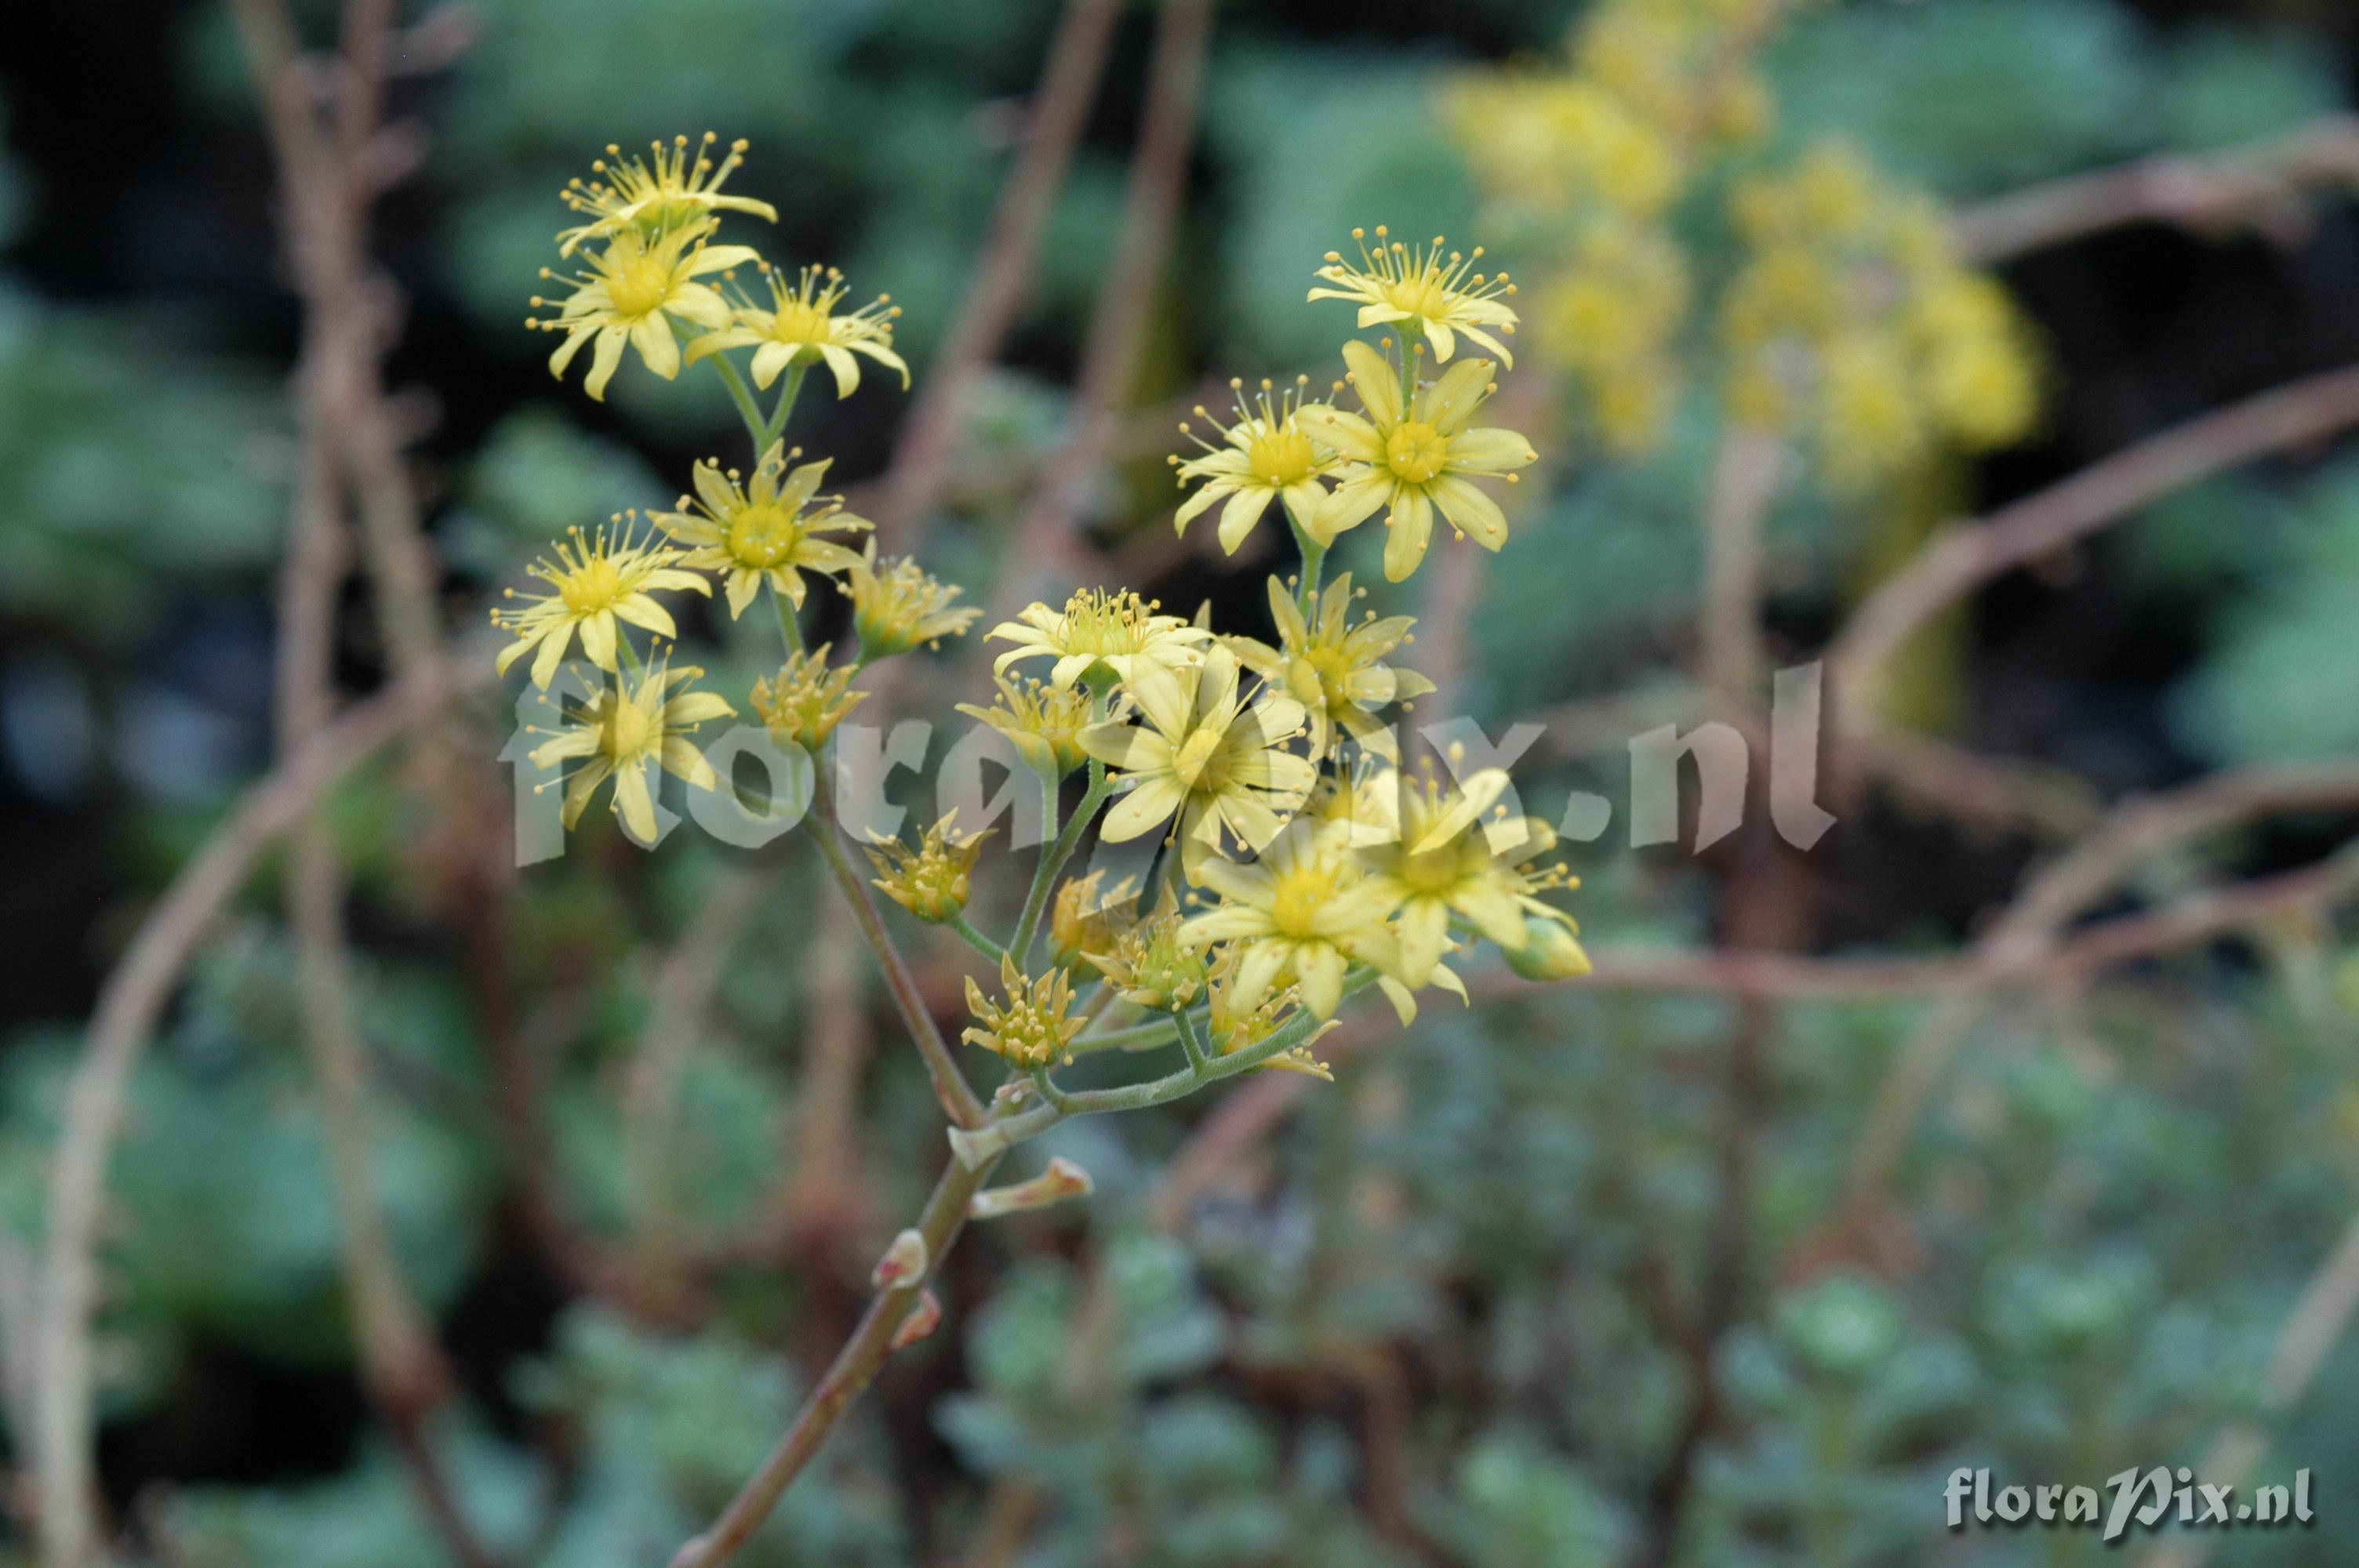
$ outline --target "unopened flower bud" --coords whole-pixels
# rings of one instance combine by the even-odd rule
[[[978,607],[954,607],[953,602],[964,591],[956,585],[941,583],[906,557],[879,563],[872,541],[861,565],[847,572],[847,591],[853,600],[853,617],[864,654],[871,659],[897,654],[948,636],[962,635],[982,612]]]
[[[955,832],[953,809],[929,829],[919,846],[912,848],[897,839],[881,839],[878,846],[866,851],[880,875],[873,883],[919,919],[936,924],[946,922],[962,913],[971,894],[971,873],[987,832],[964,837]]]
[[[827,663],[831,643],[791,656],[774,677],[756,682],[749,701],[780,746],[798,745],[815,751],[869,694],[850,688],[855,672],[849,666],[831,670]]]
[[[1000,676],[996,681],[998,699],[988,708],[969,704],[959,704],[959,711],[985,722],[1007,736],[1029,766],[1038,773],[1061,779],[1088,759],[1078,736],[1093,722],[1089,694],[1084,690]]]
[[[1180,940],[1181,919],[1176,913],[1167,913],[1121,934],[1110,953],[1084,955],[1103,974],[1125,1000],[1158,1011],[1173,1011],[1190,1006],[1202,995],[1208,969],[1202,949]]]
[[[1525,979],[1544,982],[1576,979],[1592,973],[1593,965],[1570,923],[1528,914],[1526,921],[1527,941],[1521,948],[1506,949],[1505,957],[1511,969]]]
[[[1110,891],[1100,892],[1103,871],[1094,871],[1061,883],[1049,908],[1049,940],[1051,957],[1061,966],[1071,968],[1111,952],[1136,918],[1136,887],[1134,879],[1125,878]]]

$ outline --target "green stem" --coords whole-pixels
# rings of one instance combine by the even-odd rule
[[[1321,588],[1327,546],[1317,540],[1299,522],[1294,520],[1288,515],[1301,559],[1301,573],[1297,596],[1298,608],[1306,619],[1310,616],[1314,600]]]
[[[954,1158],[941,1175],[914,1226],[924,1244],[927,1270],[875,1295],[858,1325],[776,1446],[712,1525],[675,1553],[669,1568],[720,1568],[733,1559],[768,1518],[790,1485],[816,1455],[846,1411],[873,1380],[894,1350],[897,1332],[921,1304],[928,1279],[951,1249],[967,1220],[972,1197],[989,1180],[995,1160],[971,1162]]]
[[[1060,777],[1041,773],[1044,809],[1043,830],[1054,836],[1038,861],[1016,932],[1007,947],[1020,967],[1026,963],[1056,876],[1079,843],[1079,838],[1112,792],[1107,784],[1105,763],[1093,757],[1087,763],[1087,788],[1071,818],[1057,830]],[[1103,719],[1108,709],[1108,690],[1103,687],[1092,687],[1091,714],[1093,724]]]
[[[1079,839],[1113,790],[1104,780],[1103,763],[1092,762],[1090,784],[1076,809],[1040,859],[1021,916],[1007,948],[1020,967],[1027,962],[1057,876],[1079,845]],[[1043,774],[1047,823],[1055,822],[1057,784]]]
[[[984,1125],[990,1119],[934,1022],[915,981],[892,940],[865,880],[853,865],[835,820],[833,790],[823,761],[815,773],[812,807],[804,823],[820,848],[884,974],[904,1023],[924,1059],[940,1101],[954,1125],[971,1129]]]
[[[773,581],[769,589],[785,644],[789,657],[804,652],[805,644],[800,633],[796,609]]]
[[[724,353],[715,353],[710,358],[723,377],[755,449],[754,460],[757,463],[769,444],[765,438],[767,427],[751,391],[734,362]]]
[[[757,457],[780,439],[790,415],[798,400],[809,366],[798,358],[787,370],[780,393],[768,419],[763,423],[759,434]]]
[[[1147,1022],[1119,1028],[1084,1033],[1074,1041],[1071,1048],[1074,1054],[1093,1054],[1111,1050],[1136,1051],[1156,1048],[1174,1043],[1178,1037],[1175,1025],[1169,1016],[1160,1016]]]
[[[1008,1147],[1038,1136],[1070,1117],[1146,1108],[1176,1101],[1210,1084],[1234,1077],[1260,1066],[1309,1039],[1321,1022],[1305,1011],[1295,1015],[1266,1039],[1234,1054],[1212,1059],[1201,1072],[1191,1065],[1160,1078],[1107,1089],[1057,1094],[1052,1101],[995,1120],[979,1130],[953,1135],[962,1161],[974,1162],[995,1158]],[[1375,982],[1375,973],[1362,969],[1346,980],[1343,994],[1348,998]]]
[[[1057,867],[1053,857],[1064,836],[1059,823],[1060,779],[1045,770],[1037,774],[1041,789],[1044,840],[1019,917],[1007,946],[1020,967],[1025,963],[1045,906]]]
[[[965,941],[981,955],[997,964],[1006,957],[1006,950],[973,925],[962,912],[944,923],[946,928]]]
[[[1212,1061],[1191,1014],[1183,1009],[1172,1015],[1182,1045],[1191,1070],[1201,1076],[1209,1071]]]
[[[1032,1069],[1030,1076],[1038,1093],[1045,1105],[1062,1115],[1082,1114],[1074,1108],[1075,1100],[1055,1086],[1048,1069],[1043,1067]]]

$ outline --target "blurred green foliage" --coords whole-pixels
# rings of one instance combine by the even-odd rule
[[[1152,1173],[1188,1124],[1174,1112],[1086,1147],[1103,1195],[1088,1214],[1016,1220],[974,1244],[992,1288],[902,1365],[939,1397],[916,1435],[872,1399],[746,1555],[763,1567],[950,1560],[996,1498],[1038,1497],[1023,1568],[1100,1563],[1581,1568],[1625,1560],[1686,1413],[1685,1280],[1712,1246],[1723,1134],[1712,1077],[1730,1020],[1715,1003],[1533,997],[1469,1014],[1446,1007],[1385,1055],[1361,1054],[1171,1232],[1151,1217]],[[1734,1415],[1701,1462],[1680,1563],[1822,1568],[1919,1560],[1951,1466],[2078,1479],[2192,1454],[2219,1422],[2252,1408],[2275,1326],[2347,1218],[2359,1173],[2359,952],[2295,931],[2245,964],[2173,962],[2141,997],[1995,1012],[1969,1044],[1901,1177],[1902,1240],[1922,1264],[1905,1286],[1848,1273],[1745,1281],[1769,1304],[1718,1351]],[[956,304],[1057,5],[887,0],[484,0],[481,39],[419,105],[434,134],[418,289],[454,307],[470,363],[538,371],[519,319],[560,216],[554,192],[603,145],[711,127],[755,142],[743,189],[779,203],[778,255],[842,264],[862,292],[892,291],[918,372]],[[230,604],[259,619],[282,537],[289,434],[276,367],[177,303],[59,304],[0,287],[0,659],[63,649],[103,686],[172,614]],[[197,1346],[312,1368],[347,1363],[333,1227],[285,936],[265,888],[208,954],[136,1081],[108,1242],[107,1411],[126,1423],[167,1409]],[[1961,199],[2157,149],[2212,148],[2268,135],[2342,100],[2332,59],[2302,35],[2147,24],[2113,0],[1864,1],[1811,13],[1769,57],[1788,136],[1846,135],[1897,175]],[[1141,397],[1186,390],[1198,371],[1329,374],[1333,336],[1300,301],[1310,265],[1356,222],[1462,232],[1470,188],[1428,109],[1472,44],[1350,35],[1223,6],[1200,154],[1206,198],[1183,222],[1164,302],[1174,325]],[[688,1335],[575,1301],[492,1380],[509,1418],[436,1433],[485,1536],[550,1568],[658,1563],[714,1512],[788,1419],[813,1289],[767,1266],[729,1282],[716,1325]],[[2359,468],[2196,490],[2130,525],[2099,558],[2133,609],[2190,629],[2167,704],[2175,743],[2202,763],[2351,755],[2359,740]],[[482,1281],[512,1190],[512,1133],[451,1110],[495,1101],[486,1041],[443,933],[402,925],[412,843],[369,792],[342,837],[394,928],[359,979],[373,1066],[371,1158],[401,1261],[429,1307],[454,1314]],[[1576,468],[1525,515],[1471,630],[1492,716],[1644,680],[1695,604],[1695,505],[1713,432],[1692,412],[1658,459]],[[587,850],[512,889],[508,958],[527,989],[575,997],[549,1093],[554,1167],[585,1225],[611,1228],[628,1200],[620,1091],[648,1001],[647,937],[676,929],[723,865],[677,847],[646,865]],[[634,446],[687,447],[723,417],[637,379],[594,427],[573,403],[523,401],[441,472],[436,539],[454,575],[483,588],[538,540],[676,493],[679,480]],[[798,1149],[794,1081],[812,890],[798,882],[750,932],[682,1080],[679,1197],[692,1226],[720,1228],[760,1212]],[[1918,1015],[1897,1005],[1790,1008],[1769,1053],[1773,1117],[1745,1224],[1756,1259],[1787,1257],[1828,1214],[1873,1086]],[[178,1564],[407,1568],[439,1561],[394,1463],[371,1447],[340,1476],[179,1490],[149,1523]],[[1024,455],[1056,438],[1061,373],[1113,243],[1132,104],[1115,103],[1080,158],[1012,359],[968,434],[984,449]],[[48,1025],[0,1057],[0,1214],[17,1242],[35,1240],[70,1029]],[[906,1213],[940,1147],[923,1078],[897,1053],[873,1065],[864,1188],[880,1215]],[[1629,858],[1596,847],[1582,919],[1609,939],[1694,937],[1706,918],[1690,881],[1644,894]],[[2271,1457],[2359,1476],[2359,1359],[2343,1348]],[[1870,505],[1806,492],[1776,523],[1788,578],[1840,579]],[[188,70],[226,124],[246,114],[218,15],[190,18]],[[1491,45],[1546,46],[1567,8],[1497,2],[1469,9]],[[187,835],[180,809],[133,798],[118,838],[135,871]],[[2324,1534],[2225,1540],[2223,1563],[2315,1563]],[[981,564],[1011,498],[982,485],[958,499],[977,527],[943,546]],[[1960,1562],[2024,1563],[2053,1541],[2003,1533],[1959,1541]],[[0,163],[0,242],[34,214],[23,170]],[[898,410],[873,387],[830,418],[878,422]],[[2049,1563],[2103,1560],[2070,1537]]]
[[[0,282],[0,511],[10,522],[0,533],[0,608],[14,616],[70,621],[90,637],[119,641],[137,636],[189,589],[248,584],[277,558],[282,537],[284,466],[292,454],[283,404],[267,373],[205,350],[163,311],[118,314],[51,308]]]

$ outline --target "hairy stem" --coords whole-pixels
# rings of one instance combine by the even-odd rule
[[[995,1120],[976,1132],[953,1138],[963,1160],[995,1159],[1012,1145],[1034,1138],[1071,1117],[1144,1108],[1171,1103],[1207,1085],[1233,1077],[1263,1065],[1307,1040],[1321,1022],[1308,1011],[1299,1012],[1266,1038],[1239,1052],[1191,1065],[1163,1077],[1112,1088],[1043,1095],[1045,1104]],[[1375,983],[1375,973],[1361,969],[1347,979],[1343,991],[1347,998]]]
[[[833,787],[824,764],[815,772],[813,811],[805,820],[875,956],[904,1023],[925,1061],[938,1098],[953,1123],[962,1128],[980,1128],[988,1119],[984,1108],[963,1076],[925,1004],[915,981],[885,925],[867,882],[853,865],[836,820]]]
[[[1093,761],[1089,785],[1073,813],[1041,856],[1019,920],[1006,948],[1020,967],[1027,962],[1057,875],[1072,855],[1082,837],[1112,791],[1104,780],[1103,764]],[[1056,822],[1056,782],[1044,777],[1045,824]]]
[[[1212,1064],[1205,1044],[1200,1035],[1194,1018],[1185,1009],[1173,1012],[1172,1018],[1190,1069],[1200,1076],[1209,1070]]]
[[[766,1519],[795,1479],[817,1454],[849,1407],[875,1379],[894,1348],[895,1335],[919,1303],[926,1282],[966,1223],[970,1200],[989,1178],[995,1158],[973,1165],[956,1158],[948,1163],[914,1227],[925,1244],[926,1267],[875,1294],[856,1327],[777,1445],[709,1529],[679,1548],[669,1568],[717,1568],[732,1560]]]
[[[1038,1067],[1032,1070],[1029,1076],[1041,1100],[1060,1117],[1081,1114],[1072,1098],[1056,1086],[1047,1067]]]
[[[973,925],[962,913],[943,923],[947,928],[995,965],[1007,956],[1006,949]]]

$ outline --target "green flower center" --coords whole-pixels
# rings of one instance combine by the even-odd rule
[[[777,310],[770,336],[778,342],[816,346],[827,343],[832,338],[830,312],[816,302],[788,300]]]
[[[576,616],[586,616],[610,608],[623,595],[622,577],[611,560],[602,556],[593,556],[578,569],[564,576],[558,584],[560,597],[568,611]]]
[[[1187,789],[1214,791],[1224,782],[1225,769],[1219,764],[1225,737],[1221,731],[1207,728],[1195,730],[1175,751],[1172,765],[1176,778]]]
[[[1147,611],[1132,594],[1087,593],[1075,596],[1068,604],[1060,629],[1062,651],[1071,654],[1127,655],[1139,652],[1144,639]]]
[[[1441,896],[1452,891],[1464,880],[1462,860],[1459,846],[1452,844],[1432,849],[1402,855],[1397,870],[1399,880],[1419,894]]]
[[[1442,473],[1447,466],[1449,440],[1430,424],[1410,420],[1397,427],[1386,441],[1386,464],[1398,479],[1415,485],[1429,482]]]
[[[1387,304],[1415,316],[1435,318],[1447,316],[1450,307],[1449,295],[1434,274],[1429,271],[1386,287],[1382,291]]]
[[[1307,707],[1333,708],[1346,706],[1345,689],[1353,666],[1341,648],[1323,644],[1304,649],[1289,660],[1285,669],[1288,690]]]
[[[1267,484],[1279,487],[1297,483],[1310,475],[1315,464],[1314,453],[1307,437],[1289,427],[1260,435],[1252,441],[1246,455],[1255,478]]]
[[[1295,871],[1280,878],[1270,908],[1270,923],[1278,934],[1299,940],[1316,935],[1316,924],[1321,912],[1332,902],[1338,891],[1334,871],[1325,866],[1309,866]]]
[[[754,503],[741,509],[730,520],[727,543],[730,553],[739,562],[760,570],[774,567],[788,558],[798,543],[797,516],[776,504]]]
[[[632,214],[636,222],[652,232],[661,234],[703,217],[709,210],[706,203],[681,191],[666,190],[650,198]]]
[[[626,319],[642,319],[661,308],[670,295],[673,281],[669,268],[652,255],[641,254],[625,261],[607,277],[607,292],[616,315]]]
[[[608,718],[605,741],[609,758],[618,763],[625,762],[648,750],[657,738],[658,725],[653,715],[634,701],[617,698]]]

